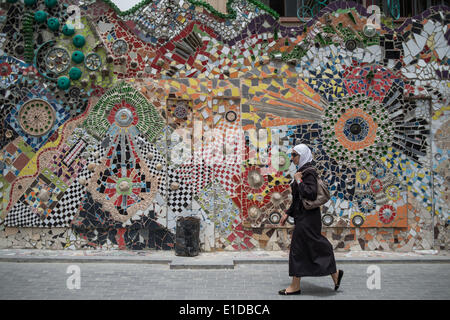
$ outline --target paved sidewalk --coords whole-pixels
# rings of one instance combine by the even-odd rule
[[[288,251],[207,252],[194,257],[176,257],[173,251],[125,251],[85,250],[81,251],[51,250],[2,249],[0,253],[0,300],[16,299],[21,300],[47,299],[54,300],[102,299],[139,300],[291,300],[396,300],[400,299],[417,300],[448,300],[450,296],[450,252],[422,251],[404,253],[382,252],[336,252],[337,267],[346,271],[339,291],[334,292],[331,277],[305,277],[301,279],[302,296],[278,296],[277,291],[289,285],[291,279],[288,275]],[[75,274],[78,269],[80,288],[69,287]],[[379,288],[371,279],[375,269],[379,275]]]
[[[339,291],[334,291],[331,277],[305,277],[301,279],[302,294],[298,296],[279,296],[278,290],[286,288],[290,282],[287,264],[237,264],[234,269],[179,269],[171,270],[168,265],[159,264],[97,263],[26,263],[0,262],[0,300],[33,300],[37,299],[64,300],[106,300],[111,299],[128,300],[233,300],[242,304],[253,303],[247,300],[258,300],[266,303],[271,300],[287,301],[300,300],[398,300],[402,299],[413,300],[448,300],[450,296],[450,276],[448,263],[378,264],[354,263],[337,265],[345,271]],[[372,279],[374,266],[379,272],[379,287]],[[79,287],[76,286],[75,275],[78,275]]]
[[[238,264],[286,264],[288,260],[288,251],[254,251],[232,252],[203,252],[194,257],[186,257],[176,256],[174,251],[164,251],[144,250],[140,251],[124,250],[48,250],[26,249],[0,249],[0,262],[50,262],[69,263],[77,262],[84,263],[121,263],[168,264],[171,269],[181,269],[185,268],[194,269],[232,269]],[[450,263],[450,251],[422,250],[406,253],[375,251],[334,252],[337,263],[395,263]]]

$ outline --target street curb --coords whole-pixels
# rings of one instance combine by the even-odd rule
[[[143,264],[167,264],[172,262],[172,259],[138,257],[140,258],[132,257],[109,257],[105,256],[101,257],[90,256],[76,257],[59,257],[37,256],[22,256],[18,257],[8,256],[0,256],[0,262],[12,262],[35,263],[71,263],[75,262],[82,263],[120,263]]]
[[[174,259],[169,265],[170,269],[234,269],[235,264],[232,259],[226,260],[214,261],[208,260],[210,261],[189,261],[189,259]]]
[[[56,256],[0,256],[0,262],[27,263],[113,263],[136,264],[151,264],[168,265],[170,269],[174,270],[179,269],[234,269],[235,265],[252,264],[288,264],[288,258],[235,258],[215,260],[204,260],[186,257],[180,258],[156,258],[148,257],[86,256],[60,257]],[[405,264],[450,263],[450,257],[428,257],[380,258],[374,257],[352,258],[336,258],[336,264]]]

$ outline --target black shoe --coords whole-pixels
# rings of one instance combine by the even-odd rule
[[[335,288],[334,289],[335,291],[339,289],[340,283],[343,276],[344,272],[343,270],[339,270],[337,284],[335,284]]]
[[[279,293],[278,291],[279,295],[299,295],[301,294],[301,290],[300,290],[293,292],[286,292],[286,289],[282,289],[284,290],[280,290]]]

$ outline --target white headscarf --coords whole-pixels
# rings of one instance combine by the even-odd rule
[[[311,162],[313,159],[313,157],[311,151],[307,145],[303,144],[299,144],[294,147],[293,150],[300,155],[300,158],[299,163],[297,166],[297,170],[307,163]]]

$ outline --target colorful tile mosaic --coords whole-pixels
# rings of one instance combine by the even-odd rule
[[[435,6],[395,27],[369,27],[367,9],[350,1],[336,1],[323,8],[311,21],[287,27],[281,24],[276,13],[256,0],[227,1],[227,13],[221,13],[199,0],[147,0],[123,13],[110,0],[62,0],[50,7],[41,1],[2,1],[0,16],[0,247],[158,249],[174,249],[177,217],[199,217],[201,250],[287,250],[293,221],[282,227],[277,224],[291,201],[289,185],[295,169],[288,157],[294,144],[303,143],[310,145],[317,170],[330,186],[331,200],[322,207],[323,232],[337,250],[381,250],[448,249],[449,199],[449,115],[450,7]],[[68,11],[69,5],[76,5],[75,14]]]

